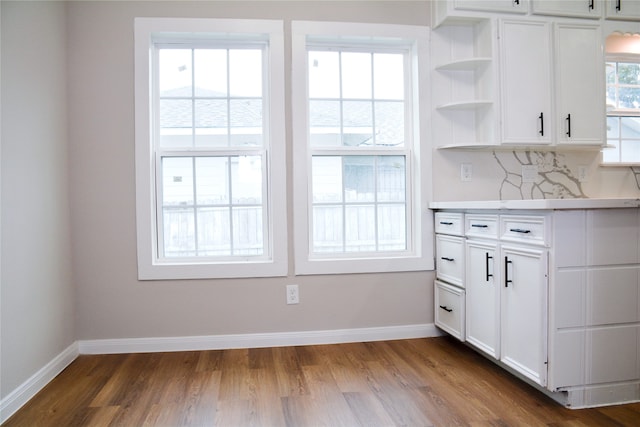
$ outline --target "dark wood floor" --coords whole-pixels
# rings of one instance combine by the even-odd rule
[[[564,408],[463,345],[448,337],[334,345],[167,353],[81,356],[3,425],[10,426],[210,426],[447,426],[462,425],[485,426],[640,426],[640,403],[582,410],[570,410]]]

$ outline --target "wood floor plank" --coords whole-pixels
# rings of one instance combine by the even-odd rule
[[[3,427],[114,426],[231,426],[339,427],[368,426],[543,426],[547,427],[640,426],[640,403],[576,410],[564,408],[531,386],[508,373],[486,358],[450,337],[349,344],[120,355],[82,355],[3,425]]]

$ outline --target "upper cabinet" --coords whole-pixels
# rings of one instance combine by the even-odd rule
[[[556,23],[554,27],[555,89],[556,142],[560,145],[603,145],[605,136],[605,98],[602,38],[600,26],[577,23]]]
[[[500,25],[500,82],[501,104],[501,140],[503,144],[521,144],[528,145],[551,144],[553,120],[551,112],[552,105],[551,76],[551,24],[544,22],[501,20]]]
[[[600,27],[596,24],[519,20],[502,20],[500,26],[500,44],[501,134],[503,144],[533,145],[548,144],[581,146],[592,145],[603,146],[605,116],[604,95],[603,58]]]
[[[569,1],[565,0],[531,0],[531,10],[533,14],[555,16],[572,17],[598,19],[602,16],[601,3],[602,0],[573,0]]]
[[[640,20],[640,1],[636,0],[606,0],[605,15],[607,19],[636,20]]]
[[[458,20],[477,19],[483,17],[483,12],[486,17],[486,12],[492,12],[518,14],[524,15],[528,13],[529,7],[529,0],[431,0],[432,7],[431,12],[432,16],[433,26],[436,27],[442,24],[449,24],[454,21]]]

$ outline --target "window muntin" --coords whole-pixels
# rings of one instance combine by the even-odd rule
[[[136,164],[139,279],[156,279],[281,276],[287,274],[286,193],[280,189],[285,188],[283,27],[281,21],[247,20],[136,18]]]
[[[341,23],[322,23],[293,21],[293,46],[294,180],[296,248],[296,274],[308,274],[419,270],[433,268],[428,244],[429,223],[420,208],[429,198],[430,182],[421,182],[421,171],[429,165],[427,150],[420,150],[420,141],[426,140],[427,120],[419,114],[421,104],[426,105],[425,86],[428,30],[422,27]]]

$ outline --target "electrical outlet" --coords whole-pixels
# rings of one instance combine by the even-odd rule
[[[587,166],[581,165],[577,167],[579,168],[577,173],[579,182],[583,183],[588,181],[588,170]]]
[[[466,182],[470,182],[472,179],[472,164],[468,163],[462,163],[460,173],[461,181]]]
[[[522,165],[522,182],[525,183],[533,183],[537,181],[538,175],[538,166],[536,165]]]
[[[286,288],[286,298],[287,304],[298,304],[299,302],[299,289],[297,284],[293,284],[291,285],[287,285]]]

